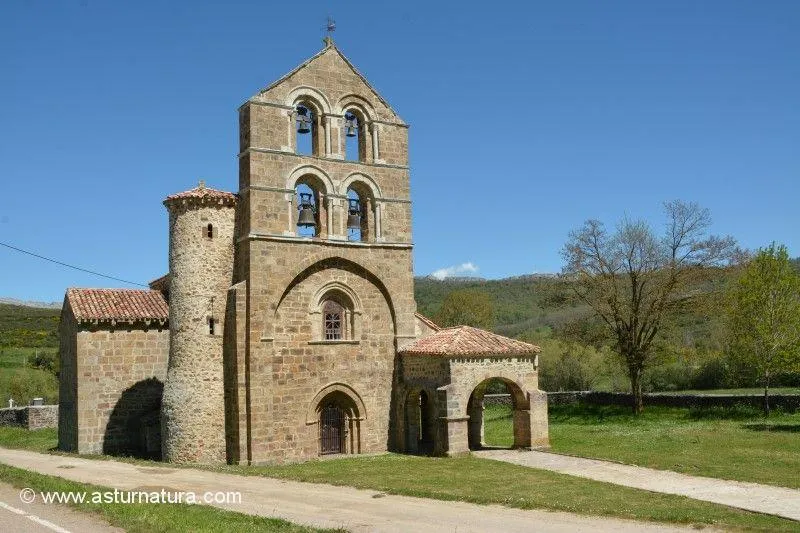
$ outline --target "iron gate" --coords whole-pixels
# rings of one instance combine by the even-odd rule
[[[334,404],[329,404],[321,410],[320,430],[321,452],[322,455],[344,453],[345,427],[345,416],[343,410]]]

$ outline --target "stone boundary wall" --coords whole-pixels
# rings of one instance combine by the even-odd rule
[[[763,395],[744,395],[740,394],[720,395],[649,393],[644,395],[644,405],[686,408],[728,408],[736,406],[745,406],[759,409],[763,407]],[[576,392],[564,392],[548,393],[548,405],[559,405],[572,404],[580,402],[596,405],[632,406],[633,398],[630,393],[621,393],[582,391]],[[800,395],[776,395],[769,396],[770,408],[780,408],[788,412],[794,412],[800,409]]]
[[[34,430],[46,428],[54,428],[58,426],[58,405],[46,405],[42,406],[28,406],[0,409],[0,426],[19,426],[24,427],[29,430]]]
[[[723,395],[681,394],[659,393],[645,393],[644,398],[645,406],[658,406],[688,408],[728,408],[736,406],[745,406],[759,409],[763,408],[763,395],[755,394],[747,395],[737,394]],[[633,402],[632,394],[628,393],[596,392],[591,391],[569,391],[565,392],[547,392],[548,406],[575,404],[581,402],[592,405],[600,405],[631,406]],[[770,394],[769,399],[771,409],[779,408],[789,412],[794,412],[800,410],[800,395]],[[511,400],[509,394],[487,394],[484,398],[484,405],[511,405]]]

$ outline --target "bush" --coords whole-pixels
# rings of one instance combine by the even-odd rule
[[[46,404],[58,403],[58,384],[54,375],[46,371],[29,369],[22,372],[18,372],[12,376],[9,382],[7,394],[14,400],[17,405],[28,405],[33,398],[40,397],[44,398]],[[7,398],[2,399],[5,402]]]

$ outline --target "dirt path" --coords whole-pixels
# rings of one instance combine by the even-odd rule
[[[581,516],[567,513],[514,509],[498,506],[487,506],[381,494],[374,491],[256,477],[241,476],[185,468],[145,467],[113,461],[82,459],[0,448],[0,462],[23,469],[64,478],[123,490],[164,488],[175,491],[193,491],[198,494],[208,491],[241,491],[241,504],[221,504],[216,506],[243,513],[283,518],[292,522],[320,527],[341,527],[354,532],[380,531],[385,532],[430,531],[455,532],[587,532],[609,531],[626,532],[693,531],[689,528],[606,518]]]
[[[750,483],[695,476],[672,472],[591,459],[534,451],[496,450],[484,450],[475,453],[480,457],[597,480],[657,492],[686,496],[691,498],[800,521],[800,490]]]
[[[0,521],[3,533],[68,533],[72,532],[91,533],[124,533],[124,530],[113,527],[96,516],[81,513],[63,505],[46,504],[39,502],[27,503],[20,498],[20,489],[0,482]]]

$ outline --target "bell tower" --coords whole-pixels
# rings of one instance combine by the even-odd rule
[[[345,431],[348,453],[383,451],[394,446],[390,427],[398,349],[415,338],[407,125],[328,37],[321,51],[246,101],[239,109],[240,136],[237,238],[234,285],[227,301],[236,302],[237,332],[236,352],[225,355],[230,378],[227,384],[229,459],[241,462],[314,457],[321,453],[319,412],[340,401],[354,407]],[[336,387],[336,402],[323,395],[328,387]]]

